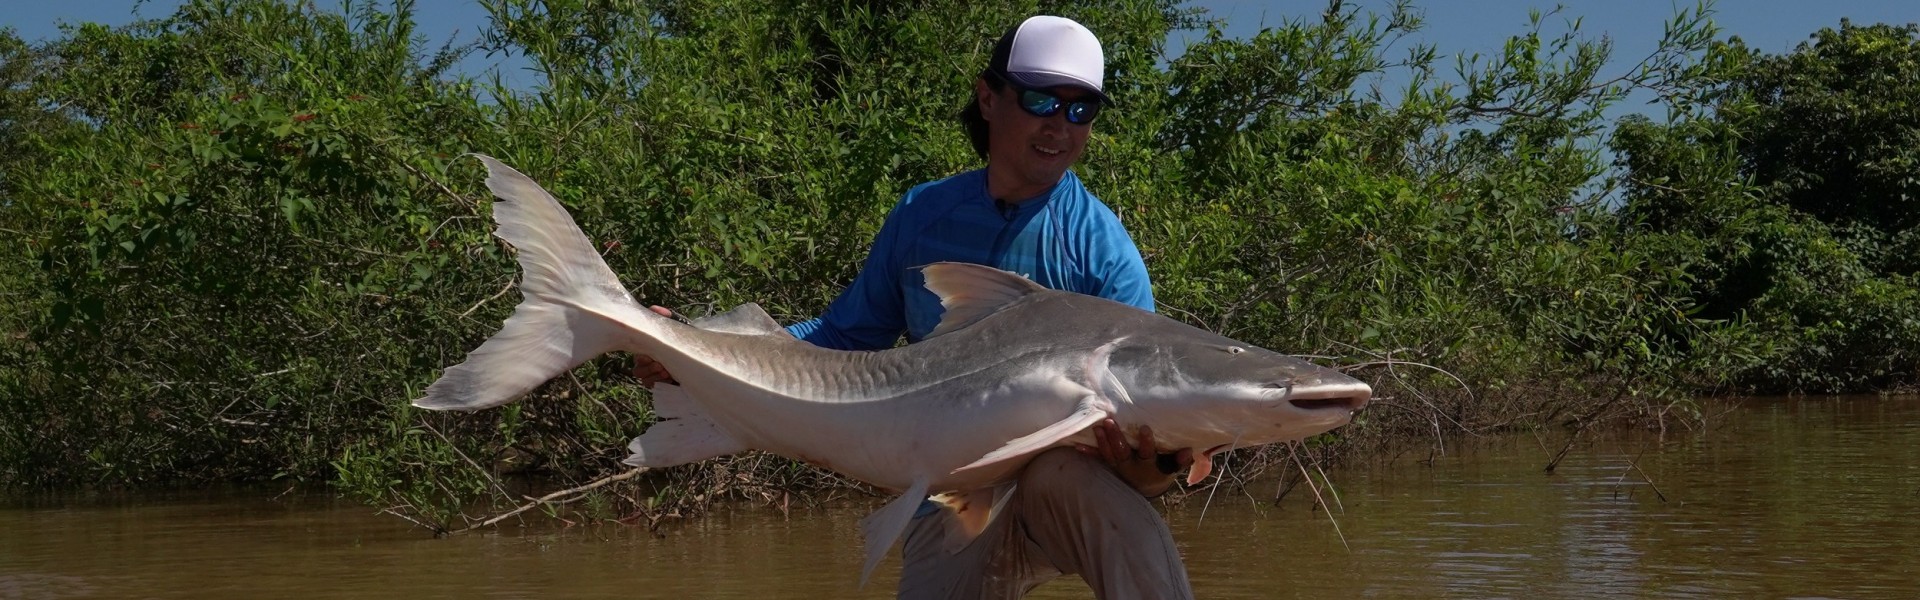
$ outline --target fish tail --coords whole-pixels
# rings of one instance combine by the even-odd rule
[[[487,187],[501,200],[492,206],[498,228],[496,234],[515,248],[523,275],[519,286],[524,298],[499,332],[468,354],[465,361],[446,370],[413,405],[436,410],[477,410],[509,403],[550,379],[590,359],[618,348],[635,333],[647,333],[661,317],[641,307],[634,301],[564,208],[532,179],[490,157],[474,154],[488,168]]]

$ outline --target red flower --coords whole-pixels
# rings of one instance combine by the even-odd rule
[[[305,122],[310,121],[317,116],[312,113],[301,113],[293,116],[292,119],[295,122]]]

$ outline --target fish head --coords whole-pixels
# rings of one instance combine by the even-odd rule
[[[1354,412],[1364,407],[1372,395],[1369,385],[1336,370],[1165,319],[1164,326],[1119,341],[1107,363],[1113,381],[1124,389],[1128,404],[1140,414],[1139,422],[1153,426],[1156,440],[1175,448],[1190,447],[1211,452],[1230,446],[1244,447],[1303,439],[1349,423]]]

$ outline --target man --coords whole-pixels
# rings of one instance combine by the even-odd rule
[[[996,44],[991,62],[974,82],[973,99],[961,115],[977,153],[988,162],[985,168],[913,187],[888,215],[857,278],[820,317],[787,328],[797,337],[820,346],[846,350],[879,350],[893,347],[904,332],[909,343],[918,342],[936,328],[943,310],[916,267],[943,261],[977,263],[1019,273],[1047,287],[1105,297],[1153,311],[1149,278],[1139,252],[1114,213],[1089,192],[1069,169],[1084,153],[1092,124],[1108,100],[1103,92],[1104,56],[1098,39],[1081,24],[1061,17],[1035,16],[1008,31]],[[1079,574],[1101,598],[1190,598],[1191,593],[1183,565],[1166,526],[1147,499],[1172,487],[1172,473],[1192,463],[1190,448],[1160,457],[1144,428],[1133,448],[1110,420],[1096,426],[1097,447],[1049,450],[1029,462],[1002,514],[973,540],[963,540],[950,507],[929,501],[921,506],[906,534],[900,598],[1016,598],[1058,574]],[[646,385],[672,379],[649,357],[636,357],[635,372]]]

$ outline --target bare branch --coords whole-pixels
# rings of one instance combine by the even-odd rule
[[[454,530],[446,531],[445,535],[457,534],[492,525],[542,505],[565,502],[556,502],[556,499],[593,490],[611,483],[627,480],[650,470],[645,468],[635,468],[624,472],[601,478],[584,485],[554,492],[532,500],[515,509],[488,519],[477,524]]]
[[[1333,515],[1332,507],[1325,500],[1320,493],[1319,486],[1315,484],[1310,474],[1306,471],[1295,449],[1300,443],[1296,441],[1288,445],[1290,457],[1299,469],[1319,503],[1326,511],[1337,535],[1342,542],[1344,548],[1351,554],[1351,548],[1340,529],[1336,519]]]

